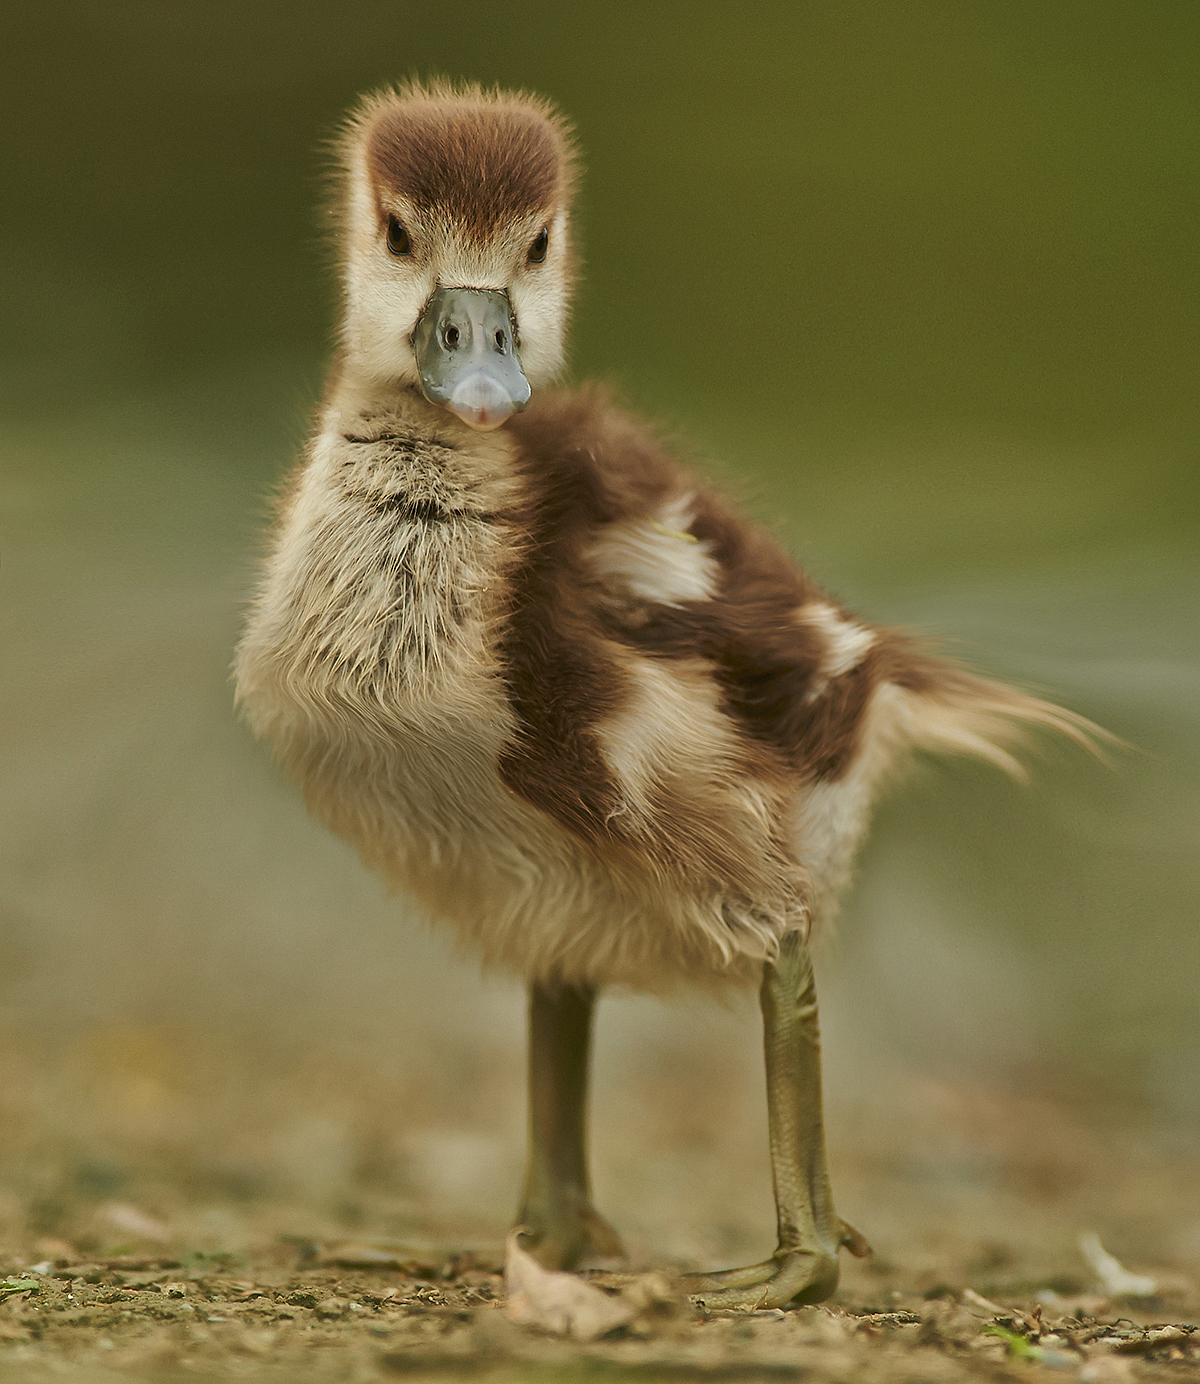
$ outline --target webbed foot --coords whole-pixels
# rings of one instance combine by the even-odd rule
[[[792,1304],[809,1304],[825,1300],[836,1290],[839,1277],[838,1253],[821,1250],[796,1249],[779,1250],[769,1259],[748,1267],[691,1275],[685,1281],[685,1291],[710,1308],[744,1306],[777,1308]],[[869,1244],[859,1231],[839,1217],[840,1245],[859,1258],[871,1253]]]
[[[805,1304],[823,1301],[836,1290],[839,1276],[838,1257],[820,1251],[792,1250],[753,1266],[690,1276],[683,1285],[690,1296],[701,1301],[709,1308],[748,1306],[762,1308],[780,1308],[792,1303]]]

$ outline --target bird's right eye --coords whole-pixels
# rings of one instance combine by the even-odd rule
[[[386,239],[389,252],[394,255],[401,257],[410,256],[412,252],[411,243],[408,233],[401,221],[394,215],[389,214]]]

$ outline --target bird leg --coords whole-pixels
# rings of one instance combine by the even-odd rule
[[[587,1261],[624,1257],[624,1251],[616,1231],[592,1207],[586,1148],[586,1109],[594,990],[589,987],[533,983],[529,995],[529,1161],[518,1224],[527,1229],[529,1248],[542,1264],[551,1268],[574,1268]]]
[[[770,1150],[778,1224],[778,1247],[770,1260],[745,1268],[690,1276],[686,1290],[710,1307],[743,1306],[781,1307],[791,1302],[814,1303],[830,1296],[838,1285],[838,1250],[843,1244],[859,1256],[870,1251],[863,1237],[836,1216],[828,1176],[823,1125],[818,1008],[810,954],[806,939],[796,931],[783,937],[777,960],[765,964],[760,997],[763,1016]]]

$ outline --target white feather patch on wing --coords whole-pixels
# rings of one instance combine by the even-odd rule
[[[687,531],[692,521],[690,494],[673,500],[652,517],[619,522],[606,526],[598,535],[586,558],[593,574],[604,583],[618,585],[637,598],[658,604],[676,605],[683,601],[711,599],[716,593],[720,568],[706,546]]]
[[[703,660],[673,660],[669,665],[643,658],[629,659],[624,670],[633,687],[625,706],[596,728],[605,758],[630,810],[648,820],[654,815],[654,790],[668,784],[705,802],[736,785],[744,810],[767,827],[774,807],[741,770],[735,730],[721,708],[719,689]]]
[[[795,616],[796,620],[816,630],[823,638],[825,646],[821,667],[822,674],[829,679],[841,677],[859,665],[876,642],[876,634],[843,615],[834,606],[822,601],[812,601],[798,609]]]
[[[777,860],[770,845],[785,801],[777,790],[747,772],[736,728],[721,708],[720,690],[703,660],[673,660],[669,664],[638,657],[623,665],[629,686],[626,704],[596,728],[597,740],[621,795],[621,829],[645,843],[650,860],[670,858],[683,867],[691,889],[702,890],[712,880],[721,898],[711,913],[693,912],[687,926],[702,933],[727,965],[739,954],[760,959],[770,956],[790,919],[804,915],[804,892],[793,868]],[[663,876],[667,888],[679,892],[678,877]]]

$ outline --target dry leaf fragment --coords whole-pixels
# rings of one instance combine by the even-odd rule
[[[633,1319],[636,1309],[623,1299],[610,1296],[573,1274],[545,1269],[518,1244],[520,1230],[515,1230],[507,1237],[504,1275],[507,1295],[506,1311],[511,1320],[525,1326],[533,1326],[583,1342],[593,1340]]]
[[[1090,1232],[1079,1236],[1079,1246],[1083,1255],[1097,1276],[1105,1293],[1111,1296],[1135,1297],[1150,1297],[1157,1292],[1159,1282],[1153,1277],[1131,1273],[1113,1256],[1104,1249],[1097,1235]]]
[[[1123,1354],[1147,1353],[1167,1346],[1187,1343],[1195,1328],[1190,1326],[1167,1325],[1160,1327],[1148,1328],[1141,1336],[1120,1341],[1112,1348],[1117,1352]]]
[[[1008,1315],[1008,1310],[984,1297],[968,1287],[962,1291],[962,1300],[970,1308],[984,1312],[991,1316],[1003,1316]]]

